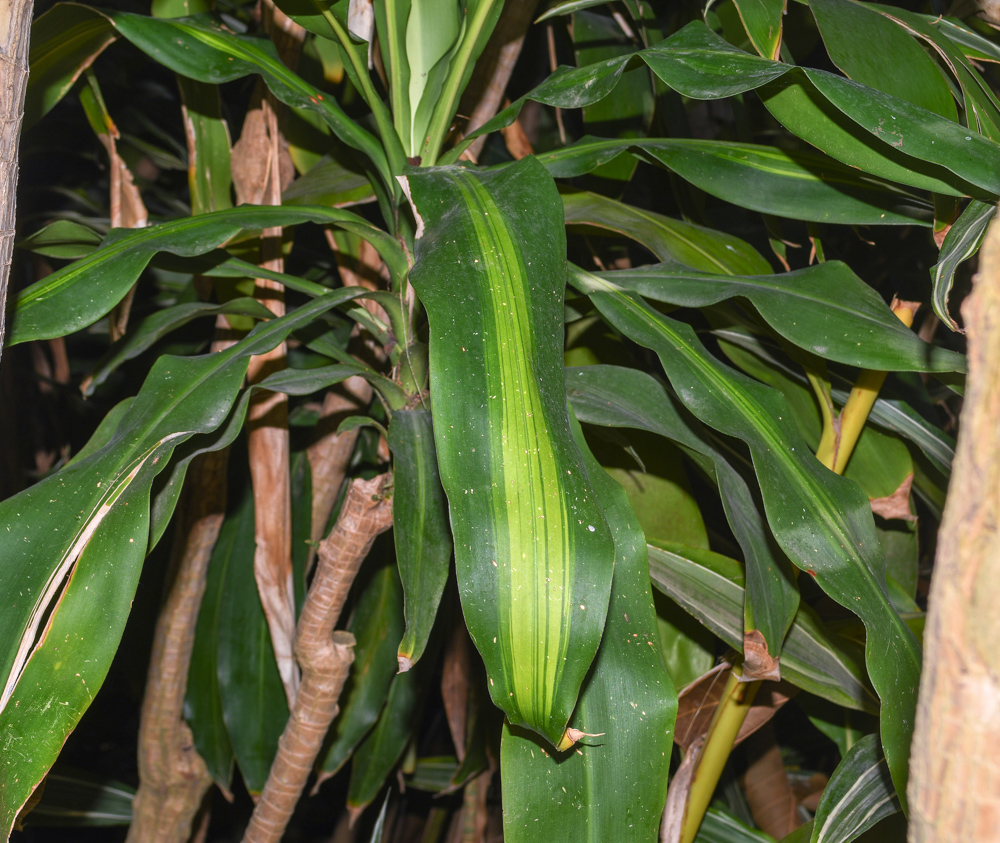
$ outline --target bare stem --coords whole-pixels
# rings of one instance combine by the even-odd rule
[[[184,843],[191,835],[191,823],[212,780],[203,761],[195,749],[191,732],[183,718],[183,706],[196,623],[205,587],[207,569],[225,512],[227,452],[207,453],[195,459],[190,467],[182,512],[177,525],[177,542],[175,546],[176,576],[158,621],[141,715],[138,758],[140,782],[127,839],[128,843]]]
[[[291,715],[279,742],[278,751],[261,795],[243,839],[244,843],[278,843],[305,785],[330,724],[338,711],[338,701],[353,658],[354,637],[346,631],[334,631],[354,579],[375,538],[392,524],[392,502],[382,494],[389,475],[383,474],[369,481],[355,480],[350,485],[336,525],[320,546],[317,570],[299,620],[294,651],[302,670],[302,679]]]

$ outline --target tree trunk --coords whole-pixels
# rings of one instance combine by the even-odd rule
[[[6,296],[14,239],[18,163],[17,152],[28,74],[28,49],[33,5],[32,0],[0,0],[0,217],[0,354],[3,346]]]
[[[981,250],[980,267],[972,292],[961,309],[968,334],[969,375],[949,493],[940,530],[924,640],[926,647],[912,755],[909,795],[912,812],[909,835],[914,843],[961,840],[965,843],[996,840],[1000,821],[1000,649],[997,645],[1000,623],[1000,518],[1000,423],[1000,225],[993,221]]]

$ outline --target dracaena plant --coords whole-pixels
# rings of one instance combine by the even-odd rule
[[[485,828],[489,776],[498,761],[505,841],[626,840],[762,839],[752,822],[787,840],[851,840],[906,807],[908,760],[920,671],[919,539],[932,542],[955,447],[932,403],[960,394],[965,363],[951,294],[1000,197],[1000,107],[983,64],[1000,60],[994,31],[981,23],[849,0],[810,0],[808,5],[732,0],[686,10],[641,1],[557,3],[524,43],[575,60],[538,80],[526,60],[510,91],[532,89],[497,112],[534,4],[481,0],[291,0],[216,7],[155,1],[151,14],[60,3],[35,20],[25,121],[35,137],[77,101],[104,157],[108,217],[62,203],[22,231],[22,253],[65,262],[20,290],[10,316],[9,346],[110,331],[100,360],[89,359],[83,394],[111,409],[73,458],[0,505],[1,660],[0,805],[7,834],[102,685],[120,644],[143,565],[164,564],[156,545],[172,543],[172,583],[157,628],[139,738],[139,781],[130,840],[185,840],[206,788],[233,789],[233,764],[258,802],[244,840],[279,840],[309,774],[322,782],[350,764],[346,806],[356,814],[377,799],[397,767],[414,788],[465,791],[465,827]],[[731,751],[798,690],[796,702],[841,756],[805,826],[783,769],[786,815],[776,823],[717,783]],[[115,54],[178,108],[172,129],[149,103],[132,101],[111,70]],[[438,669],[453,751],[447,760],[428,758],[424,731]],[[160,353],[194,324],[202,328],[185,353]],[[743,815],[708,807],[715,792]],[[186,155],[187,185],[169,173]]]

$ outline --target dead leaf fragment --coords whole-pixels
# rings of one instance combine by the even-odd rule
[[[885,519],[900,519],[910,521],[916,521],[916,516],[911,512],[910,499],[910,494],[914,476],[911,472],[892,494],[883,498],[870,499],[871,508],[874,513]]]
[[[779,658],[770,655],[767,643],[762,633],[755,629],[744,633],[744,658],[743,675],[739,678],[741,682],[759,681],[781,681]]]

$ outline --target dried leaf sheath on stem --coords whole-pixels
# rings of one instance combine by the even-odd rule
[[[258,390],[251,399],[247,422],[249,458],[256,516],[254,570],[281,677],[290,706],[294,703],[298,680],[292,649],[295,624],[294,590],[292,580],[290,519],[291,507],[287,395]],[[240,202],[280,205],[282,191],[292,176],[278,124],[277,102],[259,81],[233,156],[233,180]],[[283,343],[269,353],[251,358],[247,376],[250,383],[258,382],[286,365],[286,345]],[[275,271],[283,271],[282,229],[276,228],[262,231],[260,265]],[[285,314],[283,285],[267,279],[256,279],[256,293],[278,317]]]
[[[338,424],[346,417],[364,413],[373,398],[373,390],[368,381],[359,376],[352,376],[329,391],[322,406],[318,437],[308,450],[313,485],[311,539],[315,543],[321,538],[347,473],[360,431],[356,428],[337,433]],[[353,257],[340,250],[334,231],[327,229],[326,236],[337,262],[342,281],[345,286],[357,286],[372,290],[386,288],[387,273],[378,252],[366,241],[360,241],[357,257]],[[351,341],[351,351],[376,368],[381,370],[386,358],[384,350],[372,337],[356,326]],[[389,319],[380,304],[368,299],[361,299],[359,304],[383,322]],[[311,569],[315,553],[311,548],[306,569]]]
[[[305,785],[330,724],[338,711],[338,700],[353,659],[354,637],[346,631],[333,631],[342,611],[352,584],[376,537],[392,524],[392,504],[384,493],[389,475],[383,474],[369,481],[355,480],[350,485],[336,525],[320,546],[317,568],[299,620],[294,651],[303,672],[298,693],[263,790],[243,839],[245,843],[278,843]]]

